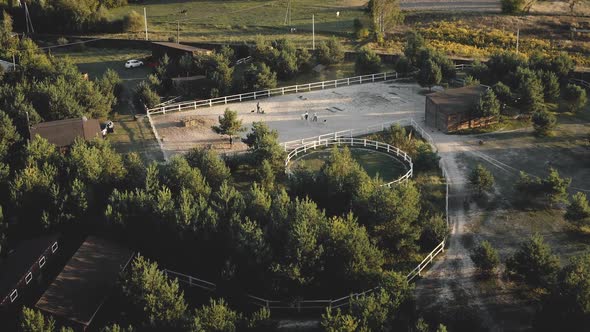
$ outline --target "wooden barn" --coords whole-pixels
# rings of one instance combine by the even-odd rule
[[[51,315],[61,324],[72,327],[76,331],[83,331],[87,329],[115,286],[121,272],[127,267],[134,255],[133,251],[108,241],[90,235],[79,248],[60,273],[37,302],[35,307],[47,314]]]
[[[0,307],[3,311],[10,307],[23,304],[20,300],[29,297],[35,286],[45,278],[44,273],[58,249],[59,235],[54,234],[52,235],[47,235],[24,241],[12,251],[8,255],[0,266]]]
[[[64,148],[69,146],[74,143],[75,139],[79,137],[86,140],[91,140],[98,137],[102,137],[100,125],[99,121],[96,119],[88,119],[85,117],[80,118],[60,120],[56,121],[49,121],[36,124],[30,127],[30,136],[32,138],[38,135],[60,148]]]
[[[193,56],[199,54],[205,54],[207,55],[212,53],[212,50],[204,49],[182,44],[170,42],[152,42],[152,58],[157,61],[164,57],[165,54],[167,54],[171,61],[176,62],[184,55],[188,55]]]
[[[481,119],[473,117],[473,112],[478,104],[481,94],[486,91],[487,87],[479,85],[451,89],[426,95],[425,112],[425,120],[427,125],[438,130],[446,133],[468,128],[474,128],[489,122],[485,119]]]

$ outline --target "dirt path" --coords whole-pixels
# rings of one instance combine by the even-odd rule
[[[468,210],[466,207],[469,195],[467,186],[468,170],[461,167],[458,161],[461,154],[473,152],[468,143],[474,139],[469,136],[455,136],[445,135],[438,132],[431,132],[449,176],[450,187],[449,214],[452,224],[452,229],[448,247],[443,258],[435,263],[427,273],[425,278],[416,283],[416,296],[419,307],[425,312],[434,312],[453,321],[460,321],[468,325],[461,328],[501,331],[492,315],[475,280],[476,275],[474,266],[469,256],[469,251],[465,245],[472,236],[469,226],[471,217],[481,212],[475,204],[470,204]]]

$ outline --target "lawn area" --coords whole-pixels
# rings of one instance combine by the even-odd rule
[[[385,182],[390,182],[395,180],[407,172],[406,166],[398,160],[387,154],[361,148],[350,148],[351,155],[364,169],[371,178],[378,176]],[[331,148],[326,148],[315,151],[302,156],[302,157],[294,160],[291,167],[295,168],[299,167],[307,169],[313,172],[319,172],[322,167],[330,157],[331,153]]]
[[[143,59],[152,55],[150,50],[128,49],[111,49],[88,47],[84,47],[80,50],[54,51],[52,54],[57,57],[68,57],[77,65],[81,72],[89,74],[89,78],[92,79],[99,77],[109,68],[115,70],[124,81],[143,80],[151,71],[151,69],[144,67],[129,69],[124,68],[124,63],[130,59]]]
[[[256,35],[263,35],[269,39],[284,38],[292,39],[298,46],[311,48],[312,15],[315,15],[315,28],[318,40],[334,35],[347,34],[353,30],[353,22],[355,18],[367,19],[364,14],[363,7],[366,1],[358,0],[325,0],[321,1],[311,0],[291,1],[290,23],[285,24],[289,0],[269,1],[261,0],[221,1],[211,0],[189,1],[182,0],[165,2],[153,0],[149,0],[139,4],[133,4],[112,10],[113,18],[120,18],[133,10],[143,15],[143,8],[147,8],[148,27],[151,39],[167,40],[170,36],[176,36],[177,28],[177,21],[180,21],[180,41],[241,42],[254,40]],[[295,28],[296,32],[290,32],[290,28]]]
[[[108,119],[115,122],[115,132],[106,136],[116,150],[121,153],[138,152],[145,162],[156,160],[162,160],[163,157],[148,122],[147,118],[140,116],[136,121],[135,116],[136,112],[132,102],[132,93],[138,83],[151,73],[151,69],[144,67],[129,69],[124,68],[125,61],[131,59],[142,59],[152,54],[148,51],[133,49],[109,49],[86,47],[78,51],[65,51],[54,52],[53,55],[59,57],[69,57],[78,67],[81,72],[88,73],[90,79],[94,79],[103,75],[106,70],[110,68],[116,71],[122,79],[124,89],[118,103]],[[107,119],[100,119],[102,123]]]

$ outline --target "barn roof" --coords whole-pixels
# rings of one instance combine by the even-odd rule
[[[439,92],[432,93],[427,95],[427,98],[431,100],[437,107],[437,112],[449,115],[447,114],[465,113],[471,111],[479,101],[481,95],[488,88],[477,84],[477,86],[468,86],[459,88],[449,89]]]
[[[46,139],[51,143],[59,147],[63,147],[71,145],[78,136],[86,140],[90,140],[96,137],[101,137],[101,132],[99,120],[94,119],[88,119],[84,117],[81,118],[69,119],[44,122],[31,126],[30,131],[31,137],[38,135]]]
[[[187,45],[171,42],[152,42],[152,44],[174,49],[189,52],[194,52],[192,53],[198,52],[202,52],[207,53],[212,51],[206,49],[194,47],[189,45]]]
[[[132,258],[133,254],[130,250],[105,240],[90,235],[68,262],[62,271],[37,302],[36,307],[41,310],[57,317],[69,320],[85,326],[89,325],[115,284],[120,273]]]
[[[26,273],[30,270],[33,265],[38,263],[38,262],[46,251],[49,248],[58,240],[59,236],[58,234],[51,234],[24,241],[10,253],[0,267],[0,301],[1,303],[6,296],[9,296],[9,292],[24,278]]]

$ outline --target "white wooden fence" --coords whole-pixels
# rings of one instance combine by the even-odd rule
[[[272,309],[297,310],[298,312],[302,310],[323,310],[327,308],[338,308],[346,306],[350,303],[350,300],[369,294],[380,288],[376,287],[362,292],[352,294],[336,299],[314,300],[271,300],[252,295],[247,295],[248,301],[257,306]],[[287,150],[297,149],[315,142],[330,140],[336,141],[351,137],[348,135],[361,135],[373,133],[384,130],[393,124],[408,125],[413,127],[432,147],[434,151],[438,151],[431,136],[413,119],[402,119],[402,120],[385,123],[361,129],[353,129],[327,134],[306,139],[282,143]],[[412,282],[427,266],[431,264],[437,255],[443,252],[446,244],[446,239],[443,239],[414,269],[407,274],[406,278],[408,282]],[[178,278],[179,282],[211,291],[216,290],[216,284],[169,270],[165,270],[168,276],[174,277]],[[442,160],[439,164],[445,181],[446,192],[445,197],[445,211],[447,226],[451,227],[449,220],[449,191],[448,174]],[[358,140],[364,142],[364,140],[360,139]]]
[[[590,82],[580,79],[570,79],[569,82],[575,84],[580,85],[587,89],[590,89]]]
[[[404,182],[413,176],[413,163],[411,157],[405,152],[398,148],[382,142],[364,139],[359,139],[351,137],[329,137],[324,139],[319,139],[315,141],[307,143],[296,148],[289,152],[285,161],[285,168],[288,173],[289,169],[289,165],[292,159],[300,155],[307,154],[309,150],[314,150],[318,148],[328,147],[330,145],[340,145],[344,144],[352,147],[369,148],[373,148],[376,150],[385,152],[396,157],[396,159],[402,158],[405,163],[408,170],[404,175],[393,181],[384,184],[384,186],[390,187],[393,185]]]
[[[265,98],[293,93],[307,92],[315,90],[320,90],[352,85],[385,81],[398,78],[398,73],[392,72],[390,73],[378,73],[327,81],[317,82],[290,86],[258,91],[232,95],[203,100],[196,100],[172,104],[154,108],[148,109],[147,113],[152,115],[157,114],[165,114],[169,112],[185,111],[205,107],[211,107],[215,105],[225,104]]]
[[[210,291],[216,290],[216,284],[184,274],[166,269],[163,272],[167,277],[171,278],[175,278],[181,283],[186,284],[192,287],[196,287],[204,289]]]

